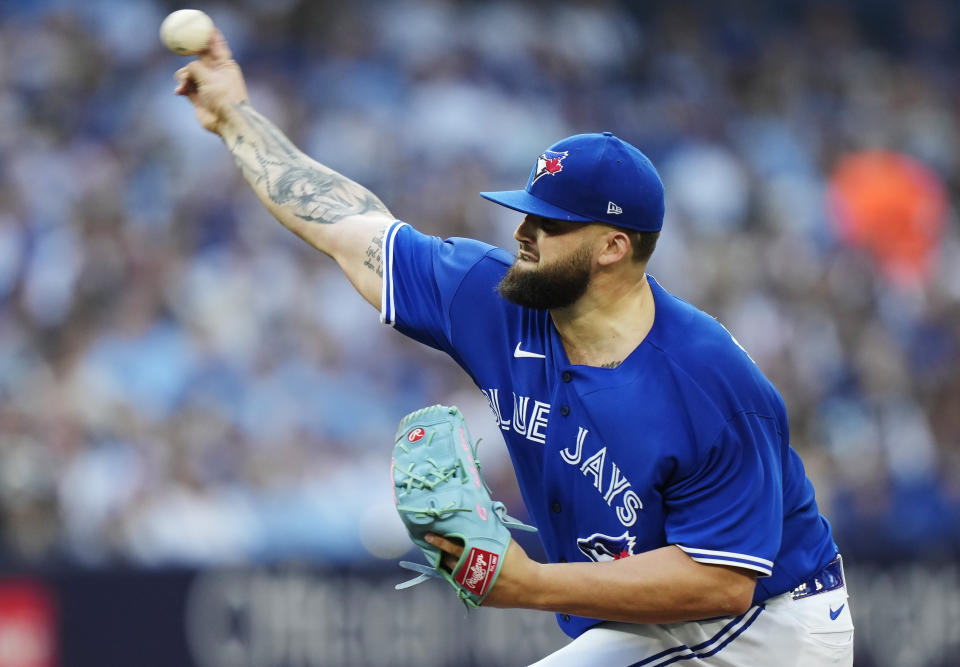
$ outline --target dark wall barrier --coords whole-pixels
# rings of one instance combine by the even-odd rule
[[[510,610],[465,610],[446,587],[433,581],[400,593],[392,588],[404,574],[389,571],[259,570],[76,572],[29,580],[22,578],[0,582],[0,666],[11,667],[345,667],[482,665],[486,667],[525,665],[566,643],[551,614]],[[851,565],[848,569],[857,636],[857,667],[944,667],[956,665],[960,649],[960,566],[911,564],[900,566]]]
[[[952,563],[939,565],[915,563],[901,566],[850,566],[848,575],[855,626],[857,667],[955,667],[960,664],[960,564]]]
[[[59,599],[61,666],[212,667],[341,667],[484,665],[523,665],[563,645],[567,639],[557,627],[552,614],[512,610],[473,610],[468,613],[444,585],[426,584],[398,593],[392,586],[405,578],[402,572],[266,570],[195,572],[83,573],[51,578],[49,583]]]
[[[387,577],[360,572],[338,577],[319,577],[310,573],[212,573],[196,578],[189,591],[185,614],[189,649],[200,667],[348,666],[435,665],[522,665],[562,645],[566,641],[550,614],[482,609],[469,611],[451,597],[448,587],[425,584],[403,592],[394,591],[392,585],[403,579],[402,573]]]

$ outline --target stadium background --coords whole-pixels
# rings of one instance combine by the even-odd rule
[[[550,614],[479,611],[467,617],[440,586],[393,592],[406,542],[393,513],[386,472],[393,429],[401,415],[435,401],[459,404],[485,442],[480,452],[496,494],[522,515],[510,468],[485,401],[453,364],[383,328],[333,265],[274,223],[248,190],[218,139],[200,130],[187,103],[171,95],[180,59],[162,50],[155,33],[172,3],[135,0],[3,0],[0,14],[0,666],[145,665],[243,666],[520,664],[563,643]],[[645,150],[662,172],[668,196],[666,230],[649,269],[663,285],[720,318],[782,391],[791,414],[793,436],[848,563],[860,667],[944,667],[954,663],[960,644],[960,240],[954,207],[960,150],[960,5],[930,0],[675,2],[520,2],[247,0],[196,5],[214,16],[245,70],[253,102],[308,153],[371,188],[401,218],[432,234],[471,236],[510,247],[517,217],[478,198],[478,190],[518,187],[539,151],[567,133],[611,130]]]

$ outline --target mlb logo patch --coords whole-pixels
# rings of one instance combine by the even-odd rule
[[[543,176],[548,175],[553,176],[562,171],[563,167],[562,161],[568,156],[568,151],[560,152],[547,150],[538,157],[535,173],[531,181],[531,185]]]

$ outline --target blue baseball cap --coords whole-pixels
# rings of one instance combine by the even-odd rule
[[[648,158],[635,147],[608,132],[575,135],[561,140],[540,154],[523,190],[480,192],[482,197],[511,209],[548,218],[580,222],[603,222],[620,227],[643,231],[659,231],[662,227],[664,212],[664,195],[662,183],[656,170]]]

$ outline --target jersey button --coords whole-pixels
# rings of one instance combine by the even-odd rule
[[[559,564],[560,563],[566,563],[568,562],[566,558],[562,557],[558,559]]]
[[[564,371],[561,376],[561,378],[563,382],[568,383],[572,381],[572,373],[568,371]]]
[[[570,411],[570,410],[569,406],[565,405],[560,407],[560,411],[561,415],[565,417],[569,415]]]
[[[566,614],[563,614],[561,617],[563,621],[568,622],[570,621],[570,615]]]
[[[561,513],[562,508],[560,503],[558,502],[553,502],[551,506],[552,511],[555,513]]]

